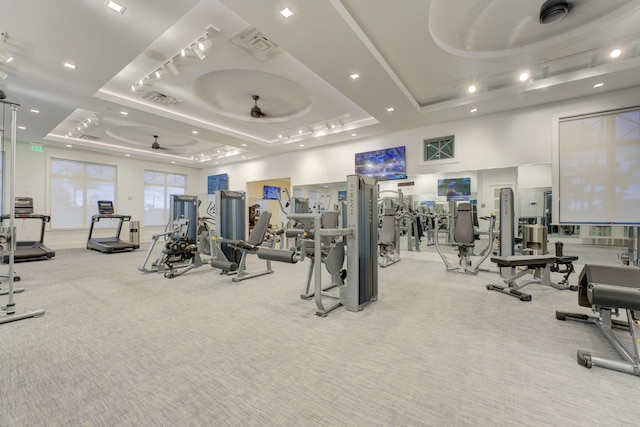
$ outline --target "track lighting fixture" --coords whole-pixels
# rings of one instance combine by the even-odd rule
[[[202,61],[206,56],[205,52],[214,45],[210,38],[216,33],[221,31],[213,26],[209,26],[204,34],[199,37],[188,45],[183,48],[161,66],[130,87],[133,92],[147,92],[152,89],[152,81],[161,78],[161,74],[163,70],[167,70],[174,75],[178,75],[180,71],[177,64],[184,58],[188,57],[191,52]]]

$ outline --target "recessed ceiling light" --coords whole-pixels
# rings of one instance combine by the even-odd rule
[[[519,77],[519,80],[522,82],[524,82],[528,80],[529,78],[529,74],[526,72],[522,72]]]
[[[129,153],[125,154],[125,157],[130,157],[131,155],[132,154],[127,154]]]
[[[289,8],[285,8],[281,10],[280,13],[283,17],[288,18],[294,14]]]
[[[122,13],[121,14],[126,10],[126,8],[119,4],[111,0],[109,0],[106,2],[106,6],[112,10],[118,13]]]
[[[215,161],[214,164],[219,164],[219,162],[217,161]]]
[[[386,108],[387,113],[388,112],[392,112],[395,111],[394,107],[390,107]]]
[[[241,146],[245,147],[248,145],[246,143],[242,143]]]
[[[192,130],[191,133],[195,135],[199,133],[198,132],[197,130]]]
[[[471,111],[469,112],[474,113],[478,111],[477,108],[473,108],[469,110]]]
[[[9,63],[13,61],[14,59],[14,57],[10,56],[4,61],[7,63]]]
[[[304,147],[304,144],[301,144],[298,146],[303,147]]]
[[[354,73],[350,75],[350,77],[352,80],[356,80],[360,78],[360,75],[358,73]]]
[[[68,148],[72,148],[74,146],[70,144],[66,144],[67,149]]]
[[[620,56],[622,52],[620,49],[615,49],[610,52],[610,57],[612,58],[616,58]]]
[[[475,93],[477,91],[477,87],[474,85],[472,85],[468,87],[468,92],[471,93]]]
[[[27,129],[26,128],[25,126],[18,126],[18,129],[23,130]]]
[[[36,109],[30,109],[30,112],[37,114],[41,112],[40,111]]]
[[[129,114],[127,111],[120,111],[120,114],[126,116]]]
[[[76,69],[76,65],[70,62],[64,62],[64,67],[71,70],[75,70]]]
[[[242,160],[243,159],[247,158],[245,156],[241,156]]]
[[[596,88],[600,88],[604,86],[604,83],[602,82],[600,82],[593,85],[594,90]]]
[[[175,161],[171,161],[171,164],[175,164],[176,162]]]

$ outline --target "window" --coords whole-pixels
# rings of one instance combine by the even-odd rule
[[[182,174],[169,173],[159,171],[145,170],[144,175],[144,226],[164,225],[168,223],[170,196],[171,194],[184,195],[186,192],[187,176]]]
[[[621,225],[640,224],[638,213],[640,207],[640,106],[627,109],[599,112],[586,115],[560,118],[558,128],[558,164],[555,165],[558,175],[559,222],[566,224],[617,224]]]
[[[448,159],[455,159],[455,137],[452,135],[450,136],[428,139],[424,139],[424,161],[428,161]]]
[[[114,201],[116,197],[117,166],[51,158],[51,228],[89,228],[91,215],[98,213],[97,200],[109,200]]]

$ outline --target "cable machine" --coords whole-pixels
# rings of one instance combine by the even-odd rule
[[[313,297],[317,308],[316,314],[323,317],[343,304],[350,311],[360,311],[369,303],[378,300],[378,270],[377,255],[378,233],[377,208],[378,194],[377,183],[373,178],[357,175],[348,175],[347,180],[346,228],[322,228],[322,213],[288,214],[289,219],[313,224],[313,238],[309,240],[309,248],[316,258],[325,253],[328,260],[327,267],[332,276],[332,285],[328,287],[323,286],[321,274],[323,262],[316,259],[309,274],[314,276],[314,290],[310,291],[310,276],[307,282],[307,291],[300,296],[306,299]],[[289,255],[285,261],[282,252],[293,252],[274,249],[259,251],[258,256],[264,259],[272,258],[273,260],[293,263],[303,259],[308,249],[303,245],[297,257]],[[346,239],[346,284],[340,274],[345,253],[343,242],[339,237]],[[323,247],[323,239],[327,237],[335,237],[334,244],[328,252]],[[325,292],[335,287],[339,289],[338,295]],[[334,301],[328,304],[329,299]]]
[[[8,300],[5,306],[0,307],[0,311],[4,312],[4,316],[0,316],[0,324],[8,323],[10,322],[44,315],[45,311],[42,309],[18,313],[16,309],[14,298],[15,289],[14,284],[16,278],[14,270],[15,256],[15,181],[16,147],[17,111],[19,107],[18,103],[6,99],[6,95],[4,91],[0,90],[0,102],[3,107],[3,125],[0,136],[3,164],[5,159],[4,134],[4,124],[5,108],[9,106],[11,113],[11,146],[9,196],[10,203],[9,212],[9,227],[0,227],[0,238],[5,241],[9,248],[8,271]],[[6,170],[6,162],[2,169],[2,199],[4,202],[4,194]]]

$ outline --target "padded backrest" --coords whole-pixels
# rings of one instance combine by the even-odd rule
[[[265,237],[269,224],[271,216],[271,213],[267,211],[263,211],[258,221],[255,225],[253,229],[248,238],[247,243],[254,246],[260,245],[263,241]]]
[[[386,209],[384,215],[382,219],[382,226],[379,233],[378,242],[379,244],[389,246],[393,246],[395,241],[395,219],[396,209]]]
[[[326,229],[333,229],[338,228],[339,215],[339,211],[324,211],[321,215],[321,228]],[[322,243],[326,245],[330,245],[334,238],[330,236],[322,236]]]
[[[473,244],[474,240],[474,231],[472,214],[471,209],[471,204],[467,202],[463,202],[458,205],[458,212],[455,223],[454,232],[454,242],[460,244]]]
[[[334,229],[338,227],[339,211],[324,211],[321,216],[321,227],[327,229]]]

